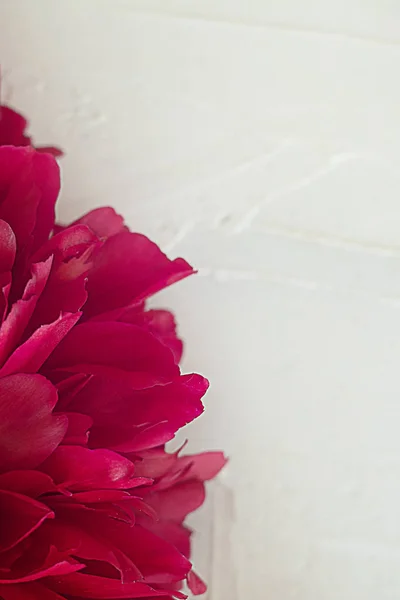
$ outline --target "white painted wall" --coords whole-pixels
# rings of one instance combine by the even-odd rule
[[[204,529],[197,546],[199,569],[210,581],[210,600],[394,600],[400,599],[400,86],[400,5],[398,0],[57,0],[3,0],[0,4],[0,57],[4,78],[3,95],[30,116],[36,140],[65,147],[62,217],[67,220],[94,206],[112,203],[126,215],[131,226],[155,238],[174,255],[182,254],[200,268],[201,275],[166,292],[157,302],[175,308],[188,344],[185,367],[206,373],[213,380],[206,415],[190,429],[191,448],[224,447],[232,461],[196,523]]]

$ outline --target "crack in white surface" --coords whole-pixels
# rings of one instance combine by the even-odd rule
[[[202,177],[193,182],[189,185],[185,186],[179,190],[179,197],[193,193],[198,193],[204,191],[211,186],[252,168],[258,164],[267,164],[282,154],[293,145],[294,141],[290,138],[284,138],[277,146],[271,150],[259,153],[228,166],[228,167],[219,171],[215,174],[207,177]],[[166,201],[171,198],[176,198],[177,194],[175,190],[173,194],[169,194],[165,196],[161,196],[160,200]],[[247,133],[246,138],[248,140],[252,137],[250,133]],[[241,140],[235,141],[239,146]]]
[[[326,165],[320,169],[315,170],[308,175],[299,179],[285,187],[279,189],[272,193],[267,197],[253,205],[244,215],[241,220],[234,229],[234,233],[239,233],[251,227],[262,208],[284,198],[292,193],[307,187],[323,178],[334,171],[343,164],[357,159],[358,155],[354,153],[342,153],[331,156]]]
[[[131,1],[118,0],[115,4],[118,8],[125,11],[128,10],[147,16],[152,16],[160,18],[181,20],[191,22],[203,23],[207,25],[224,26],[229,26],[233,28],[245,28],[275,31],[297,35],[309,35],[326,38],[336,38],[342,41],[367,43],[382,46],[386,46],[400,48],[400,41],[395,38],[382,38],[372,35],[332,29],[322,26],[317,28],[305,25],[296,25],[289,22],[277,21],[266,21],[261,23],[241,18],[228,18],[224,16],[212,15],[199,13],[179,12],[174,9],[167,11],[161,10],[157,8],[151,9],[144,4],[140,6],[134,6]]]
[[[385,245],[372,242],[358,240],[351,238],[346,238],[323,232],[301,229],[289,229],[272,223],[264,226],[252,225],[251,231],[273,235],[279,237],[297,240],[333,248],[349,251],[355,251],[381,257],[396,258],[400,258],[400,245]]]
[[[330,291],[337,289],[332,286],[318,281],[278,275],[270,274],[264,271],[254,270],[245,270],[221,268],[199,268],[199,276],[211,277],[217,281],[222,283],[230,281],[264,281],[281,284],[308,289],[309,290],[316,290],[320,289]]]
[[[376,294],[356,286],[342,286],[334,285],[316,280],[274,274],[258,270],[246,270],[223,268],[203,268],[198,269],[198,276],[213,278],[217,283],[238,282],[263,282],[302,289],[310,291],[321,291],[330,293],[349,294],[356,294],[383,304],[391,308],[400,309],[400,296],[380,295],[378,290]]]

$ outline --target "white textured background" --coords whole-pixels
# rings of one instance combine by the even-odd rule
[[[202,529],[197,548],[199,570],[210,580],[209,600],[400,600],[400,120],[400,3],[396,0],[37,0],[0,0],[0,60],[4,77],[3,96],[31,116],[31,130],[39,142],[60,144],[65,150],[62,217],[67,220],[97,205],[112,204],[125,214],[131,226],[152,236],[173,255],[183,255],[200,268],[202,274],[164,293],[157,302],[175,308],[188,344],[185,367],[202,371],[213,381],[205,416],[190,429],[191,448],[224,447],[232,461],[196,522]]]

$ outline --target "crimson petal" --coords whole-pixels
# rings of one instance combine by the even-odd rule
[[[107,600],[112,599],[117,600],[122,599],[167,597],[171,598],[171,594],[165,591],[155,590],[143,583],[122,583],[118,579],[114,579],[78,573],[74,573],[66,577],[59,577],[47,580],[47,585],[56,592],[81,598],[87,598],[95,600]]]
[[[182,357],[183,347],[183,343],[177,336],[175,318],[171,312],[164,310],[151,310],[147,311],[139,310],[135,307],[124,312],[118,319],[121,322],[131,323],[146,328],[165,344],[173,353],[176,362],[179,363]]]
[[[23,335],[33,313],[39,298],[46,284],[51,269],[52,257],[43,262],[32,264],[31,271],[32,276],[26,285],[22,298],[15,302],[12,307],[10,312],[0,328],[0,364],[3,364]]]
[[[82,491],[94,489],[128,489],[148,483],[148,478],[134,478],[134,466],[132,462],[116,453],[105,449],[92,450],[79,446],[60,446],[43,464],[41,468],[46,473],[58,484],[62,485],[72,491]]]
[[[193,595],[199,595],[203,594],[207,591],[207,587],[203,580],[193,571],[191,571],[188,575],[187,579],[188,585],[189,588]]]
[[[117,213],[112,207],[102,207],[93,210],[86,214],[69,226],[72,227],[79,224],[88,226],[93,233],[101,239],[105,239],[127,229],[124,223],[123,217]]]
[[[17,372],[34,373],[38,371],[49,356],[61,341],[79,320],[81,313],[66,313],[61,315],[58,319],[52,323],[42,326],[33,333],[29,339],[17,348],[0,370],[0,376],[5,376]]]
[[[194,272],[191,266],[181,258],[171,261],[158,247],[146,237],[140,234],[124,231],[107,239],[98,254],[88,278],[88,300],[85,306],[84,313],[86,317],[90,317],[135,303],[186,277]]]
[[[59,444],[64,436],[67,428],[66,418],[60,415],[54,416],[52,412],[57,400],[57,391],[50,382],[40,375],[17,374],[0,379],[0,472],[19,468],[28,469],[34,468],[50,455]]]
[[[28,583],[23,584],[5,585],[0,585],[0,596],[6,600],[65,600],[65,596],[61,596],[43,585],[39,583]]]
[[[44,366],[44,372],[49,373],[51,369],[61,369],[73,372],[102,375],[111,375],[118,378],[124,377],[132,386],[140,388],[146,387],[172,380],[179,375],[179,368],[175,363],[171,351],[149,333],[133,325],[115,322],[86,322],[74,327],[67,337],[60,343]]]
[[[41,525],[45,519],[54,517],[54,513],[45,505],[29,497],[11,491],[0,490],[0,511],[1,517],[0,540],[0,552],[4,552],[12,548],[27,537]]]
[[[19,254],[26,250],[33,252],[47,240],[53,227],[54,221],[54,208],[60,186],[59,169],[55,159],[47,154],[41,154],[30,148],[21,148],[3,145],[0,149],[0,218],[9,223],[16,237]]]
[[[204,484],[199,481],[190,481],[179,483],[168,489],[157,492],[146,496],[146,501],[157,513],[160,519],[164,519],[168,521],[172,521],[181,523],[186,517],[190,513],[199,508],[203,503],[205,499],[205,493]]]
[[[0,475],[0,489],[17,492],[33,498],[37,498],[43,494],[58,492],[59,490],[50,477],[42,472],[34,470],[22,470],[18,471],[11,471],[1,474]]]

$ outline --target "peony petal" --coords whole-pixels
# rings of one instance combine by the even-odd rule
[[[39,298],[47,282],[50,273],[52,261],[52,256],[44,262],[33,264],[31,268],[31,272],[32,276],[26,285],[22,298],[13,304],[10,312],[0,328],[0,364],[3,364],[20,340],[26,329],[33,313]]]
[[[71,574],[83,569],[86,565],[74,562],[74,563],[65,560],[37,571],[29,573],[29,574],[11,579],[1,578],[0,576],[0,584],[11,584],[31,582],[39,580],[48,577],[58,577]]]
[[[183,259],[169,260],[156,245],[143,235],[124,231],[107,239],[96,257],[95,263],[88,279],[88,288],[89,297],[84,310],[85,317],[89,317],[133,304],[178,281],[193,273],[193,269]]]
[[[187,579],[188,585],[189,588],[193,595],[200,595],[206,593],[207,589],[207,587],[203,580],[192,570],[188,575]]]
[[[171,312],[164,310],[160,310],[138,311],[136,307],[126,311],[118,318],[119,321],[134,324],[147,329],[168,347],[173,353],[176,363],[179,363],[182,357],[183,347],[182,341],[177,337],[176,330],[176,324],[174,316]]]
[[[158,577],[160,582],[169,583],[184,580],[191,568],[191,562],[172,545],[145,528],[139,525],[132,526],[127,523],[111,519],[97,512],[74,511],[71,522],[97,539],[101,540],[113,550],[117,548],[137,567],[144,577]]]
[[[198,509],[203,503],[205,499],[205,493],[204,484],[199,481],[187,481],[189,482],[179,483],[168,489],[157,492],[146,496],[146,501],[157,513],[160,519],[181,523],[186,517],[190,513]]]
[[[228,462],[228,460],[222,452],[217,451],[213,452],[206,452],[195,455],[189,455],[181,457],[177,460],[176,467],[183,470],[186,466],[191,466],[186,472],[185,479],[196,479],[202,481],[207,481],[215,478]]]
[[[59,492],[58,488],[49,476],[39,471],[33,470],[21,470],[17,471],[11,471],[1,474],[0,475],[0,489],[16,492],[33,498],[37,498],[43,494]]]
[[[30,333],[40,325],[49,323],[57,318],[61,312],[78,312],[87,300],[86,284],[86,277],[91,268],[93,257],[101,243],[95,235],[85,226],[77,226],[68,229],[51,238],[40,250],[36,255],[36,259],[43,260],[49,256],[53,256],[53,264],[47,285],[37,304],[30,326]]]
[[[64,369],[70,372],[77,372],[89,374],[108,374],[118,378],[124,377],[131,382],[131,386],[147,387],[173,379],[179,375],[179,369],[175,363],[171,351],[149,333],[133,325],[115,322],[86,322],[74,327],[70,333],[54,351],[44,366],[44,372],[48,373],[53,369]]]
[[[50,455],[60,443],[65,434],[67,426],[66,418],[60,415],[54,416],[52,412],[57,400],[57,391],[50,382],[40,375],[17,374],[0,378],[0,472],[21,468],[26,469],[34,468]]]
[[[178,455],[179,451],[174,453],[168,453],[162,448],[154,448],[156,449],[147,450],[140,453],[141,461],[136,463],[136,469],[137,475],[154,478],[157,479],[166,475],[169,471],[173,470],[178,459]]]
[[[191,562],[167,541],[159,537],[147,529],[139,525],[135,525],[128,534],[127,527],[124,523],[115,523],[113,535],[114,539],[118,541],[118,546],[122,548],[126,545],[126,551],[128,555],[135,563],[146,578],[151,577],[153,582],[168,583],[179,581],[185,578],[191,568]]]
[[[56,321],[48,325],[44,325],[35,331],[28,340],[16,349],[0,370],[0,376],[5,376],[17,372],[34,373],[38,371],[49,356],[61,341],[79,320],[81,313],[66,313],[61,315]]]
[[[167,597],[172,598],[171,593],[160,590],[155,590],[143,583],[129,583],[123,584],[117,579],[113,579],[78,573],[74,573],[66,577],[59,577],[47,580],[47,585],[53,590],[59,593],[80,598],[89,598],[95,600],[107,600],[111,599],[116,600],[122,599]]]
[[[7,311],[8,307],[8,295],[11,285],[11,272],[14,263],[16,252],[16,241],[15,236],[9,224],[2,220],[0,220],[0,323],[2,322]]]
[[[102,207],[93,210],[86,214],[69,226],[72,227],[78,224],[85,225],[98,237],[102,239],[108,238],[127,229],[124,223],[123,217],[117,213],[112,207]]]
[[[193,420],[203,412],[202,398],[208,387],[208,380],[198,375],[193,374],[179,377],[169,384],[154,386],[145,390],[135,390],[125,382],[95,376],[83,386],[70,401],[69,410],[82,412],[91,416],[94,423],[91,432],[90,447],[107,447],[123,452],[135,452],[160,445],[173,438],[177,430]]]
[[[47,241],[54,227],[55,215],[55,205],[60,188],[60,173],[58,165],[53,156],[49,153],[36,152],[34,161],[35,169],[35,184],[42,192],[40,201],[37,208],[35,224],[33,232],[33,243],[31,251],[33,253]]]
[[[46,473],[58,484],[62,484],[71,491],[82,491],[94,489],[128,489],[148,483],[148,479],[134,477],[134,466],[131,461],[111,451],[103,449],[93,450],[78,446],[60,446],[45,462],[40,468]]]
[[[23,584],[5,585],[0,585],[0,596],[6,600],[65,600],[65,596],[61,596],[43,585],[39,583],[28,583]]]
[[[12,229],[8,223],[3,220],[0,220],[0,273],[9,272],[12,268],[14,263],[16,251],[16,241],[14,233]]]
[[[54,158],[47,154],[42,154],[30,148],[20,148],[9,146],[2,146],[0,150],[0,218],[10,225],[15,235],[17,243],[17,255],[26,257],[28,253],[32,253],[48,239],[54,223],[54,208],[60,186],[59,169]]]
[[[151,531],[177,548],[180,553],[189,558],[191,553],[191,539],[192,531],[183,525],[182,524],[169,521],[161,521],[159,520],[152,523],[147,523],[146,525]]]
[[[101,446],[101,440],[109,440],[106,445],[115,451],[123,453],[134,453],[142,450],[161,446],[174,438],[175,432],[173,427],[168,422],[162,422],[150,426],[122,431],[115,430],[107,431],[107,428],[94,428],[91,442],[91,446],[96,447]]]
[[[102,489],[100,490],[95,490],[82,492],[78,492],[73,494],[73,499],[79,503],[86,504],[94,504],[110,502],[113,503],[122,501],[126,499],[131,499],[130,493],[120,490],[116,489],[106,490]]]
[[[87,227],[83,225],[78,225],[64,230],[50,238],[47,242],[40,247],[32,258],[32,262],[40,262],[45,260],[49,257],[54,254],[59,258],[65,261],[71,259],[84,250],[89,246],[98,241],[97,236]]]
[[[77,445],[86,446],[89,438],[89,430],[93,423],[92,418],[84,414],[67,412],[66,414],[68,421],[68,429],[62,443],[65,445]]]
[[[26,538],[42,524],[45,519],[54,518],[54,513],[45,505],[26,496],[11,491],[0,490],[0,511],[2,523],[0,530],[0,552],[4,552],[12,548]]]
[[[143,576],[130,559],[122,552],[107,541],[102,540],[101,532],[93,532],[89,531],[75,523],[59,519],[54,522],[47,530],[49,537],[53,538],[57,540],[57,547],[66,552],[70,552],[81,561],[99,561],[107,563],[120,572],[121,580],[124,583],[129,583],[143,579]]]
[[[21,115],[9,107],[1,104],[0,109],[0,145],[3,146],[7,145],[18,146],[25,146],[30,144],[30,138],[24,134],[27,123],[26,119]]]
[[[52,371],[52,381],[57,388],[59,396],[58,407],[59,411],[68,410],[73,401],[74,397],[79,393],[82,388],[86,386],[88,382],[93,376],[79,373],[71,375],[64,371],[57,371],[59,372]]]

